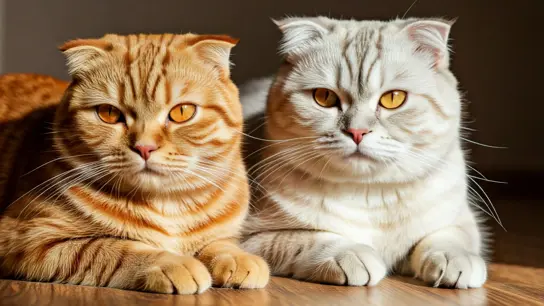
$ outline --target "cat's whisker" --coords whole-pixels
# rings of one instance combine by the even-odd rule
[[[261,181],[265,181],[269,176],[282,169],[286,166],[292,164],[284,162],[283,163],[279,163],[281,164],[275,168],[269,168],[264,171],[263,171],[256,176],[255,179],[259,179]],[[316,152],[312,150],[308,152],[297,152],[302,155],[300,155],[294,159],[293,163],[295,163],[302,159],[308,158],[316,156],[321,156],[319,152]],[[293,167],[294,170],[297,167]],[[263,177],[262,178],[263,175],[267,175]]]
[[[494,215],[489,206],[482,196],[472,187],[469,185],[467,185],[468,190],[470,195],[472,195],[473,199],[468,203],[470,204],[477,207],[488,215],[492,218],[505,230],[506,230],[503,226],[498,217]],[[482,207],[477,203],[480,202],[485,204],[483,205],[486,205],[487,210]]]
[[[478,177],[479,176],[466,175],[469,177],[473,179],[481,180],[482,181],[491,183],[504,184],[508,184],[508,182],[500,181],[496,180],[492,180],[484,178]]]
[[[44,190],[42,191],[37,195],[30,201],[29,201],[21,211],[18,216],[19,219],[20,217],[26,209],[28,207],[36,200],[42,196],[45,193],[53,188],[57,187],[59,184],[65,181],[78,176],[82,174],[82,173],[76,171],[76,172],[64,177],[63,179],[59,181],[55,181],[58,176],[58,175],[53,178],[54,183],[52,184]],[[71,170],[73,170],[81,170],[86,168],[84,167],[80,168],[75,168]],[[84,173],[85,173],[89,172],[87,168]],[[31,192],[34,189],[30,190],[27,194]],[[70,170],[65,172],[66,173],[70,171],[71,172],[72,171]],[[92,167],[91,170],[92,172]],[[22,197],[25,195],[21,196]]]
[[[94,165],[98,163],[99,162],[94,162],[86,164],[85,164],[75,168],[68,170],[48,179],[48,180],[45,181],[39,184],[28,191],[12,202],[7,206],[9,207],[24,197],[31,193],[38,188],[38,190],[45,185],[51,181],[75,171],[78,171],[88,166]]]
[[[256,175],[253,179],[258,180],[269,171],[274,169],[273,166],[279,162],[279,166],[282,166],[286,164],[284,161],[294,158],[297,159],[299,158],[300,154],[305,154],[309,153],[313,151],[311,147],[305,148],[300,148],[296,150],[293,150],[289,152],[285,151],[286,154],[282,154],[262,165],[258,168],[250,172],[249,172],[251,176]]]
[[[408,13],[412,8],[418,1],[419,0],[414,0],[407,10],[405,12],[401,18],[402,19],[404,19]]]
[[[318,158],[323,157],[319,152],[316,152],[315,154],[303,156],[300,158],[304,160],[298,164],[292,166],[292,167],[283,177],[283,178],[278,185],[278,187],[281,187],[283,183],[283,182],[295,169],[299,169],[302,165],[309,161],[317,159],[318,162],[319,160],[320,159]],[[272,173],[268,174],[270,175],[274,174]],[[299,160],[301,159],[297,159],[297,161]],[[266,178],[262,179],[265,180]],[[272,182],[274,181],[273,179]]]
[[[247,170],[248,173],[252,173],[257,170],[261,170],[259,169],[263,166],[261,165],[266,165],[269,161],[270,160],[274,161],[276,157],[277,158],[284,155],[289,155],[297,152],[298,151],[307,149],[313,147],[313,144],[309,143],[303,143],[305,144],[300,144],[294,145],[273,154],[272,155],[262,159]]]
[[[97,173],[108,173],[106,167],[102,165],[92,169],[82,172],[78,175],[63,179],[63,180],[58,182],[52,187],[56,187],[56,191],[58,194],[54,201],[55,202],[72,187],[84,181],[88,178],[92,178],[93,175],[97,175]],[[43,201],[45,202],[50,199],[55,195],[55,190],[52,194]],[[65,183],[61,186],[57,186],[61,183],[66,180],[72,180]]]
[[[212,175],[215,174],[219,176],[223,176],[229,174],[233,175],[238,178],[242,180],[246,180],[247,179],[251,186],[256,185],[259,191],[263,191],[266,192],[266,190],[258,181],[254,180],[250,177],[233,171],[213,164],[205,164],[207,163],[201,161],[201,162],[208,167],[202,167],[197,165],[196,167],[200,168],[204,168],[204,170],[210,171]]]
[[[117,173],[114,173],[114,175],[112,175],[110,179],[103,184],[95,193],[96,195],[100,194],[100,191],[113,180],[119,175],[119,172],[115,172]]]
[[[228,174],[232,174],[237,176],[245,178],[246,176],[245,172],[242,174],[236,172],[230,169],[226,169],[224,165],[224,164],[219,163],[210,161],[208,160],[200,160],[199,162],[207,166],[215,168],[222,171],[227,171]],[[250,182],[259,183],[255,181],[254,181],[250,178],[248,176],[248,180],[250,180]]]
[[[39,169],[47,165],[57,161],[68,159],[81,157],[85,156],[89,156],[94,155],[89,153],[90,154],[82,154],[69,156],[56,158],[41,165],[37,167],[32,170],[27,172],[21,176],[21,178],[29,174],[34,172]]]
[[[211,180],[203,176],[198,174],[191,170],[187,169],[179,169],[189,175],[191,175],[195,176],[219,189],[224,192],[225,192],[225,190],[217,184]]]
[[[497,218],[497,221],[505,231],[506,231],[505,227],[504,227],[500,218],[490,198],[485,191],[475,180],[470,177],[469,178],[478,188],[484,195],[492,209],[493,209],[494,214]]]
[[[487,194],[480,185],[476,182],[474,178],[468,175],[467,174],[467,178],[475,184],[484,195],[487,200],[482,197],[479,192],[469,185],[467,183],[467,187],[475,193],[486,206],[490,210],[490,214],[501,227],[506,230],[503,225],[493,204],[491,200]],[[425,156],[411,151],[408,151],[407,153],[419,158],[419,161],[425,163],[422,158],[429,158]],[[442,168],[435,167],[427,163],[428,166],[432,167],[436,170],[441,171],[445,170]],[[442,163],[442,165],[448,165],[439,159],[435,160]]]
[[[489,145],[478,142],[462,137],[460,137],[461,140],[474,144],[484,147],[496,149],[508,149],[508,147],[501,146],[497,146]]]
[[[272,142],[276,142],[281,143],[298,140],[305,139],[316,139],[320,137],[321,136],[308,136],[295,138],[287,139],[274,140],[272,139],[265,139],[253,136],[237,130],[235,129],[233,129],[234,131],[243,135],[249,138],[261,141]]]
[[[485,176],[479,171],[475,168],[471,166],[467,163],[466,162],[466,167],[467,167],[481,176],[481,178],[486,179],[484,180],[488,180],[489,179]]]
[[[476,176],[472,176],[473,178],[488,182],[495,183],[503,184],[507,184],[508,182],[493,180],[492,180],[488,178],[475,168],[469,164],[467,163],[466,162],[466,167],[475,172],[476,174],[480,175],[480,177]],[[412,148],[412,150],[415,150],[419,152],[424,152],[423,150],[415,148]],[[442,159],[434,159],[437,161],[446,164]],[[425,158],[429,158],[428,157],[422,154],[421,156]]]
[[[265,122],[262,123],[258,125],[258,126],[254,128],[250,131],[247,132],[247,134],[251,134],[253,133],[262,127],[267,123]]]

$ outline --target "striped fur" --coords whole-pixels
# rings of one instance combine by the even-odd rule
[[[45,76],[23,75],[8,75],[0,77],[0,202],[3,212],[0,218],[0,275],[20,279],[182,294],[200,293],[212,285],[229,287],[258,288],[265,286],[269,277],[268,267],[261,258],[244,252],[236,246],[241,226],[248,210],[248,184],[241,156],[242,115],[236,86],[230,81],[228,56],[236,40],[225,35],[107,35],[102,38],[71,41],[62,46],[73,81],[69,84]],[[177,123],[168,120],[169,111],[181,102],[197,104],[196,116],[187,122]],[[96,106],[106,103],[121,109],[126,121],[115,124],[103,123],[96,114]],[[158,146],[146,163],[132,148],[137,141]]]
[[[277,23],[284,36],[279,50],[286,58],[274,79],[254,81],[242,96],[245,114],[253,116],[247,123],[251,135],[248,159],[250,175],[260,184],[255,186],[255,205],[246,224],[245,249],[264,257],[270,265],[272,273],[309,281],[356,286],[375,285],[389,273],[396,272],[415,276],[432,285],[458,288],[479,287],[486,281],[485,245],[477,214],[472,210],[464,152],[461,146],[461,99],[455,78],[449,68],[448,36],[451,24],[445,21],[422,19],[379,21],[334,20],[323,17],[310,18],[288,18]],[[340,102],[328,108],[320,106],[311,95],[315,88],[324,88],[335,92]],[[407,98],[404,104],[394,109],[380,105],[380,97],[392,90],[405,91]],[[350,130],[366,131],[358,141],[351,134]],[[255,105],[263,106],[260,115]]]

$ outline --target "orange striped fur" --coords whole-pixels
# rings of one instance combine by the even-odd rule
[[[226,36],[212,35],[140,35],[120,36],[111,34],[99,39],[82,39],[69,42],[59,48],[65,53],[73,80],[70,84],[45,76],[21,74],[0,76],[0,276],[32,280],[183,294],[200,293],[212,285],[229,287],[258,288],[265,286],[269,277],[268,267],[261,258],[244,252],[237,245],[241,225],[248,210],[248,184],[241,155],[242,115],[237,88],[230,79],[228,56],[236,40]],[[169,119],[169,111],[182,102],[196,105],[196,115],[186,122],[177,123]],[[124,119],[112,125],[101,120],[96,111],[101,104],[108,104],[120,110]],[[135,146],[142,143],[157,147],[146,162]]]

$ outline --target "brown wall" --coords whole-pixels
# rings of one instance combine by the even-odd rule
[[[196,1],[116,0],[75,1],[71,0],[0,0],[3,7],[1,51],[2,72],[39,72],[66,78],[62,55],[54,48],[66,40],[78,37],[100,36],[107,32],[129,33],[134,32],[177,32],[184,31],[226,33],[242,38],[241,42],[234,52],[234,77],[239,84],[248,78],[272,73],[277,66],[276,43],[280,35],[268,18],[289,15],[312,15],[321,14],[337,17],[364,19],[401,17],[413,0],[277,0],[273,1],[253,0],[200,0]],[[431,16],[460,17],[453,29],[453,68],[460,80],[467,99],[472,102],[469,109],[476,121],[469,126],[478,130],[471,138],[484,143],[508,146],[508,151],[471,146],[478,169],[489,172],[508,170],[525,170],[544,172],[544,141],[541,135],[544,131],[541,119],[544,114],[542,75],[543,57],[539,47],[544,7],[543,0],[494,0],[419,0],[407,16]]]

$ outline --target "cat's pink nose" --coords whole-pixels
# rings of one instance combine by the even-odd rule
[[[367,129],[357,129],[351,128],[346,130],[347,133],[351,134],[354,141],[357,145],[362,141],[364,135],[369,133],[370,131]]]
[[[134,148],[136,149],[137,153],[139,153],[144,160],[148,160],[150,158],[151,152],[152,152],[158,149],[156,145],[136,145]]]

